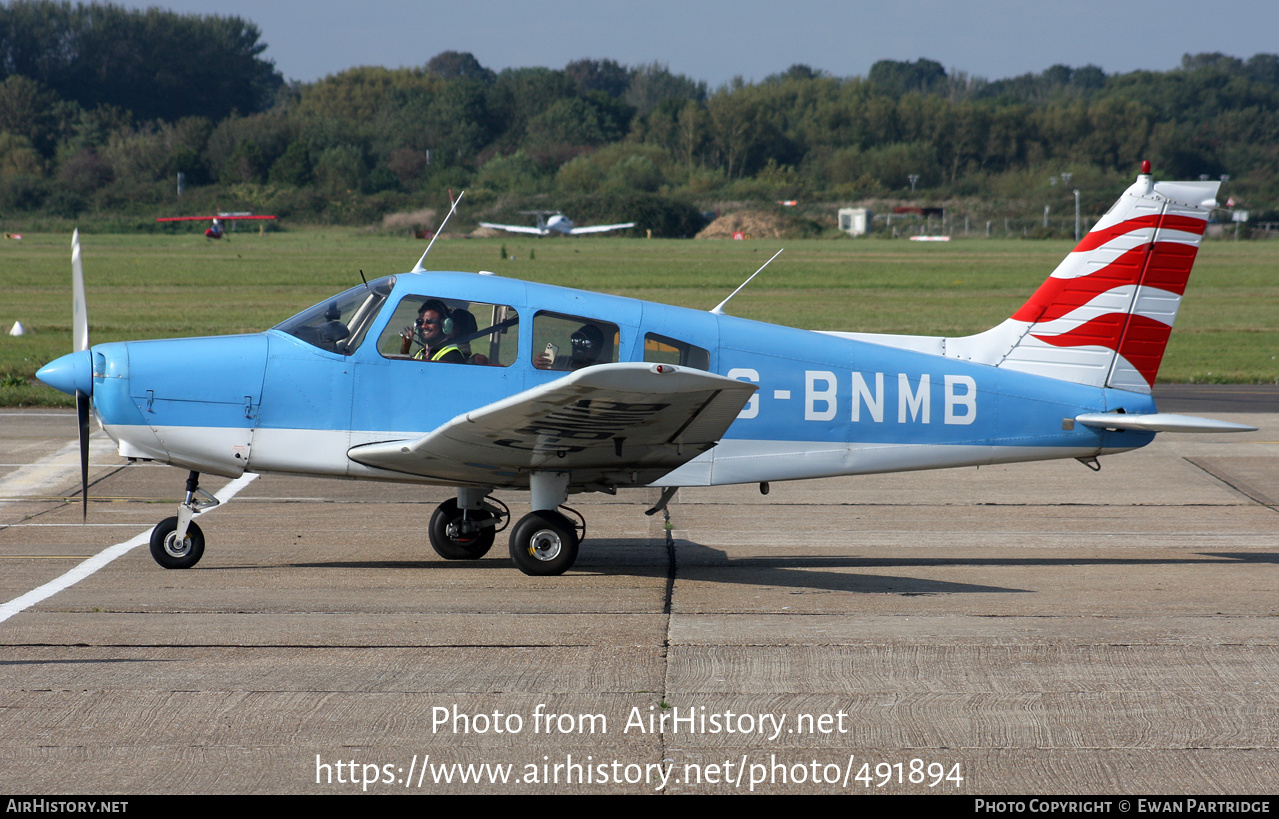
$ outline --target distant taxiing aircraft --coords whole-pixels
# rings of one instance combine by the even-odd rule
[[[502,230],[510,232],[544,236],[556,233],[567,235],[576,235],[598,233],[635,227],[635,222],[616,224],[575,227],[573,221],[559,211],[522,211],[521,213],[537,216],[537,226],[510,225],[482,222],[478,223],[483,227]]]
[[[199,221],[212,220],[212,224],[205,232],[206,237],[212,239],[220,239],[224,235],[223,222],[241,220],[271,220],[276,219],[276,215],[255,215],[245,212],[220,212],[214,216],[199,216],[163,217],[157,218],[156,222]]]

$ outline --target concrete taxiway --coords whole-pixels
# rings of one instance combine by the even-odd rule
[[[445,563],[427,546],[427,521],[446,490],[265,475],[200,520],[209,544],[203,561],[190,571],[163,571],[142,545],[39,601],[11,605],[0,630],[0,770],[9,792],[34,794],[239,793],[867,792],[922,793],[1275,793],[1279,763],[1279,414],[1251,410],[1217,415],[1261,428],[1241,435],[1163,435],[1145,450],[1105,459],[1097,474],[1072,461],[777,484],[766,498],[753,486],[682,490],[671,507],[669,536],[662,517],[641,514],[655,492],[573,498],[589,522],[588,538],[574,571],[560,578],[526,578],[507,559],[505,533],[483,561]],[[0,409],[0,602],[20,600],[115,544],[127,543],[174,510],[186,473],[170,467],[124,465],[105,438],[94,440],[88,524],[80,523],[74,414]],[[506,494],[517,517],[527,495]]]

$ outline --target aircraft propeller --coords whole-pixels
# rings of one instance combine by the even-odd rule
[[[87,310],[78,229],[73,233],[72,248],[73,298],[73,353],[85,352],[90,348]],[[91,401],[91,394],[77,388],[75,392],[77,412],[81,474],[82,520],[87,520],[88,463],[89,459],[89,420]]]

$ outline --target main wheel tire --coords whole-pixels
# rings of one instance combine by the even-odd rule
[[[429,528],[429,539],[432,547],[439,556],[447,560],[473,560],[481,558],[491,549],[495,539],[495,527],[488,526],[475,533],[457,538],[450,537],[448,531],[449,525],[463,518],[463,512],[458,506],[457,499],[451,499],[439,505],[432,516]],[[468,513],[471,520],[484,521],[492,519],[494,514],[486,510],[479,510]]]
[[[521,572],[531,576],[554,576],[562,574],[572,567],[578,555],[579,542],[576,530],[568,518],[556,511],[533,511],[518,522],[511,535],[509,543],[510,556]]]
[[[205,542],[203,534],[199,526],[193,521],[189,523],[185,537],[180,544],[176,536],[178,521],[176,516],[163,519],[153,530],[150,541],[150,551],[157,564],[167,569],[187,569],[197,564],[203,555]]]

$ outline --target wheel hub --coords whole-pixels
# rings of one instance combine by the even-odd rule
[[[529,555],[540,561],[552,561],[559,555],[563,545],[560,535],[553,530],[546,529],[536,532],[529,540]]]
[[[190,537],[185,537],[179,543],[176,532],[171,532],[166,537],[164,541],[164,549],[166,553],[175,558],[182,558],[187,556],[191,549],[192,542]]]

